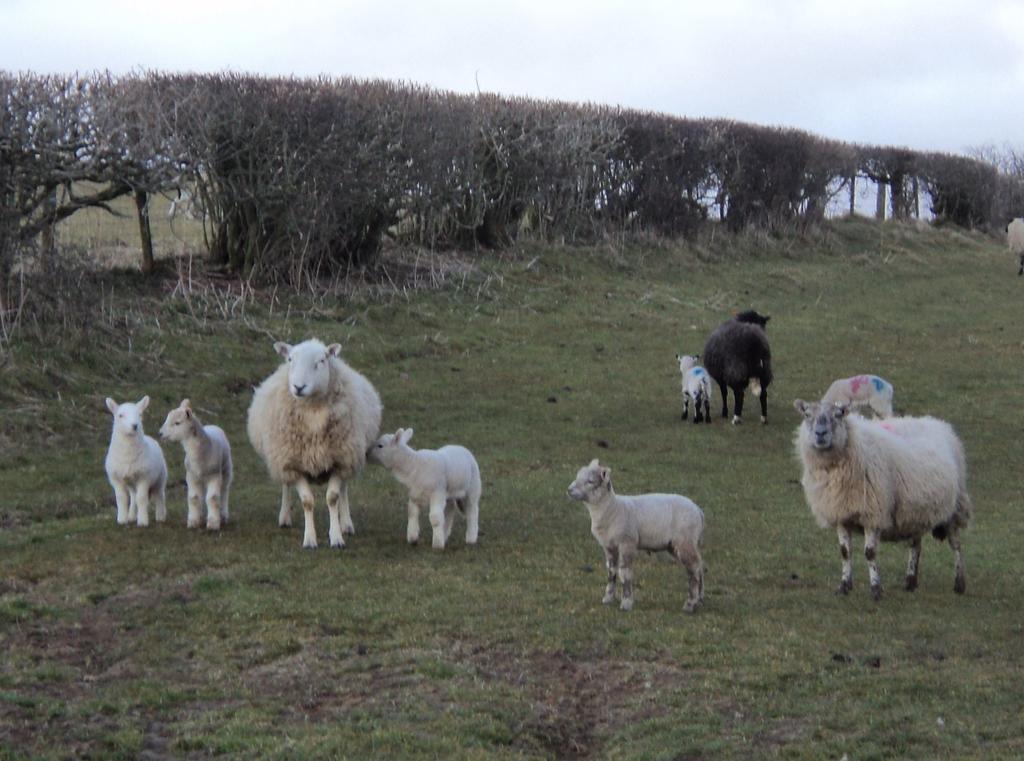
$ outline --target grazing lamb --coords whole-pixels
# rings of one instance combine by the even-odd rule
[[[105,463],[108,479],[114,490],[117,509],[116,523],[123,525],[135,521],[139,527],[149,526],[149,504],[155,503],[156,521],[163,522],[166,518],[165,492],[167,477],[167,468],[162,450],[156,440],[143,432],[142,417],[151,400],[145,395],[139,402],[118,404],[111,398],[106,398],[106,405],[113,416],[112,436]]]
[[[1017,275],[1024,275],[1024,218],[1019,217],[1012,220],[1006,227],[1007,239],[1008,246],[1012,254],[1016,255],[1019,259],[1020,267]]]
[[[222,522],[227,522],[229,517],[229,493],[233,472],[233,467],[230,446],[225,433],[220,427],[213,425],[204,426],[192,410],[189,399],[184,399],[179,407],[169,412],[160,430],[161,439],[180,442],[184,449],[188,508],[187,525],[188,529],[200,527],[201,521],[201,507],[204,497],[207,507],[206,526],[207,530],[220,530]]]
[[[682,377],[683,412],[680,419],[687,420],[690,401],[693,401],[695,410],[694,423],[711,422],[710,409],[710,402],[712,391],[710,377],[706,370],[698,364],[699,355],[676,355]]]
[[[279,526],[291,526],[290,485],[295,487],[302,503],[305,521],[303,548],[316,548],[317,541],[313,515],[314,497],[310,484],[327,482],[326,499],[330,516],[329,538],[332,548],[344,547],[343,533],[354,533],[350,512],[346,482],[357,474],[365,463],[366,453],[378,437],[382,411],[380,398],[370,382],[340,359],[340,344],[326,346],[315,338],[294,346],[281,342],[274,343],[274,348],[286,361],[256,389],[248,413],[247,429],[250,442],[264,461],[271,477],[282,485]]]
[[[571,498],[585,503],[590,514],[592,533],[604,550],[608,574],[606,591],[602,603],[607,604],[614,602],[616,577],[622,582],[621,610],[629,611],[633,605],[633,586],[632,563],[639,550],[668,551],[685,567],[689,577],[688,594],[683,611],[693,613],[704,597],[704,571],[700,548],[704,526],[704,513],[694,502],[683,496],[671,494],[647,494],[635,496],[619,496],[613,491],[610,468],[602,467],[596,458],[580,470],[567,492]]]
[[[760,398],[761,422],[767,423],[767,389],[772,380],[771,354],[765,328],[770,317],[761,315],[752,309],[738,314],[718,327],[707,340],[703,354],[706,369],[719,385],[722,401],[722,417],[728,417],[728,389],[732,389],[734,397],[734,415],[732,421],[733,425],[741,423],[745,388]]]
[[[894,416],[892,406],[894,391],[893,386],[885,380],[875,375],[858,375],[848,378],[838,379],[831,384],[821,402],[827,404],[845,404],[851,412],[867,405],[878,417],[887,418]]]
[[[966,485],[966,465],[963,447],[950,425],[933,417],[869,420],[847,413],[847,406],[797,400],[793,404],[805,418],[797,433],[796,448],[803,467],[802,481],[806,500],[819,525],[837,529],[843,570],[838,593],[847,594],[852,587],[851,530],[863,531],[872,597],[881,598],[882,586],[875,555],[879,541],[909,541],[910,549],[905,588],[916,589],[922,536],[930,530],[936,539],[947,539],[955,555],[955,592],[964,593],[966,584],[959,532],[969,524],[972,508]]]
[[[419,516],[421,508],[427,508],[432,529],[432,545],[434,549],[443,550],[451,533],[456,506],[465,515],[467,523],[465,542],[470,545],[475,544],[478,537],[479,503],[482,489],[479,467],[472,453],[464,447],[456,445],[446,445],[437,450],[414,450],[408,446],[414,430],[400,428],[394,433],[381,436],[368,454],[368,459],[387,468],[409,491],[407,535],[408,544],[415,545],[419,540]]]

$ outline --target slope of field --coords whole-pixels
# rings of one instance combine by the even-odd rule
[[[117,270],[90,281],[95,311],[70,332],[27,326],[0,371],[0,757],[474,758],[852,759],[1019,758],[1024,752],[1023,593],[1019,567],[1021,299],[1014,263],[999,243],[981,236],[848,219],[804,240],[717,236],[694,244],[612,243],[596,248],[525,246],[505,256],[391,256],[391,282],[313,298],[244,290],[223,279],[182,281],[168,269],[156,285]],[[484,474],[480,544],[466,548],[458,521],[448,551],[406,546],[404,493],[385,471],[371,467],[349,488],[357,532],[344,551],[301,551],[301,529],[277,529],[277,492],[243,434],[251,388],[278,363],[270,342],[313,336],[342,343],[344,356],[376,384],[385,403],[385,428],[413,427],[420,448],[458,441],[474,449]],[[901,591],[905,548],[882,546],[883,600],[872,602],[858,545],[853,594],[835,597],[840,568],[835,536],[816,527],[804,503],[793,447],[794,397],[816,398],[835,377],[875,371],[895,384],[898,411],[946,417],[968,448],[976,521],[965,537],[968,592],[954,596],[952,555],[928,538],[917,592]],[[234,446],[236,473],[229,528],[216,535],[186,530],[181,450],[164,446],[171,473],[168,523],[144,530],[118,527],[102,464],[111,423],[102,398],[135,399],[153,397],[145,427],[154,435],[167,411],[187,395],[204,420],[224,426]],[[578,467],[596,456],[610,466],[619,492],[680,491],[706,509],[707,599],[697,616],[683,615],[684,573],[661,554],[638,559],[636,608],[629,614],[602,605],[603,561],[584,510],[564,493]],[[713,425],[682,424],[675,353],[701,351],[706,334],[733,312],[749,306],[769,315],[775,371],[767,426],[758,425],[755,405],[738,428],[715,417]],[[317,530],[326,538],[326,510],[319,509]]]

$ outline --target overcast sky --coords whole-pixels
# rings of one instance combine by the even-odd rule
[[[763,124],[792,126],[842,140],[957,152],[988,143],[1024,147],[1024,0],[709,0],[702,2],[511,0],[446,0],[439,2],[188,0],[137,3],[129,0],[0,0],[0,68],[10,71],[67,72],[96,70],[242,71],[301,76],[324,74],[401,79],[464,92],[484,91],[621,105],[694,117],[726,117]]]

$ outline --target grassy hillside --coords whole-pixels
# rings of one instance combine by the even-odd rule
[[[1016,327],[1021,286],[1008,253],[990,238],[857,220],[840,222],[806,240],[714,237],[695,244],[608,244],[599,248],[524,247],[505,257],[392,257],[384,283],[308,299],[246,290],[219,280],[197,280],[190,291],[170,273],[156,286],[119,271],[89,281],[88,313],[69,330],[27,327],[0,367],[0,758],[131,758],[217,754],[241,758],[842,758],[856,759],[1019,758],[1024,751],[1018,514],[1021,501],[1018,398],[1024,346]],[[277,365],[271,341],[313,337],[342,342],[346,358],[375,382],[385,403],[385,428],[415,427],[414,446],[465,443],[480,460],[484,482],[480,546],[466,548],[458,521],[449,550],[405,546],[404,492],[384,471],[370,467],[350,488],[357,534],[342,552],[326,549],[326,510],[317,513],[321,550],[301,551],[301,529],[276,528],[278,489],[268,481],[243,432],[252,387]],[[835,536],[816,527],[805,505],[792,445],[795,397],[819,396],[833,378],[872,371],[892,380],[901,412],[937,414],[953,422],[968,448],[976,521],[965,537],[968,592],[955,596],[949,548],[926,540],[918,592],[901,591],[905,547],[885,544],[880,552],[885,597],[872,603],[858,543],[854,594],[835,597],[840,568]],[[181,450],[170,447],[169,523],[144,530],[118,527],[102,463],[110,432],[103,398],[153,398],[146,424],[151,435],[183,396],[233,441],[236,469],[231,525],[218,535],[186,530]],[[596,456],[612,467],[618,492],[680,491],[706,509],[707,600],[696,616],[683,615],[684,573],[661,554],[638,559],[636,608],[628,614],[602,606],[603,562],[584,509],[564,494],[578,467]],[[735,310],[752,306],[769,315],[775,372],[766,427],[749,406],[744,426],[682,424],[675,353],[701,351],[706,334]]]

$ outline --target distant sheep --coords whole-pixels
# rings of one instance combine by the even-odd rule
[[[479,506],[482,489],[478,463],[470,451],[463,446],[447,445],[435,450],[424,449],[414,450],[408,445],[414,430],[399,428],[395,433],[382,435],[368,454],[368,460],[385,466],[409,491],[408,509],[407,542],[414,546],[419,540],[419,516],[421,508],[427,508],[432,529],[432,545],[434,549],[443,550],[451,533],[456,506],[465,515],[467,523],[465,540],[468,545],[476,544],[478,538]]]
[[[114,491],[117,509],[116,522],[122,525],[135,521],[139,527],[149,526],[149,505],[155,503],[155,518],[160,523],[166,519],[166,494],[167,468],[162,450],[156,440],[143,432],[142,417],[150,402],[149,396],[144,396],[139,402],[118,404],[111,398],[106,398],[106,406],[113,416],[112,435],[105,463],[108,479]]]
[[[226,435],[222,429],[215,425],[203,425],[191,408],[189,399],[184,399],[178,408],[171,410],[160,429],[161,438],[182,443],[185,454],[184,464],[186,477],[188,512],[186,526],[191,529],[199,527],[202,521],[201,505],[204,499],[207,507],[206,526],[207,530],[218,530],[229,520],[229,492],[233,474],[233,467],[230,446]]]
[[[892,384],[876,375],[858,375],[848,378],[838,379],[830,385],[822,400],[825,404],[846,404],[851,412],[867,406],[879,417],[888,418],[893,416],[893,400],[894,390]]]
[[[1006,227],[1007,237],[1007,242],[1010,252],[1018,257],[1020,266],[1018,275],[1024,275],[1024,218],[1019,217],[1012,220]]]
[[[905,589],[916,589],[922,537],[929,530],[937,540],[948,539],[955,556],[955,592],[964,593],[966,584],[959,532],[967,527],[973,510],[966,486],[967,473],[964,448],[949,424],[931,417],[867,420],[855,414],[848,416],[846,406],[798,400],[793,404],[804,419],[797,432],[796,448],[803,467],[802,483],[807,503],[820,526],[837,529],[843,570],[838,593],[846,594],[852,589],[851,530],[863,530],[865,539],[865,555],[869,568],[871,592],[876,601],[883,594],[876,557],[879,541],[910,541],[910,550]]]
[[[711,422],[710,411],[710,402],[712,391],[710,376],[704,368],[699,365],[699,355],[676,355],[681,375],[683,405],[682,420],[688,420],[689,407],[691,400],[694,405],[694,423]]]
[[[760,398],[762,424],[767,422],[767,389],[772,380],[771,354],[765,328],[770,317],[761,315],[752,309],[738,314],[718,327],[707,340],[703,354],[705,368],[718,384],[722,398],[722,418],[728,418],[728,389],[732,389],[734,397],[734,412],[732,423],[738,425],[741,421],[745,388]]]
[[[290,485],[295,487],[302,503],[305,518],[303,548],[316,548],[317,540],[313,516],[314,496],[309,483],[327,483],[326,499],[330,516],[329,538],[332,547],[344,547],[343,533],[354,533],[345,481],[354,477],[364,466],[367,452],[378,437],[382,411],[380,398],[370,382],[340,359],[340,344],[326,346],[315,338],[293,346],[282,342],[274,343],[275,352],[287,360],[256,389],[248,413],[247,431],[251,444],[264,461],[271,477],[282,485],[279,526],[291,526]]]
[[[590,464],[580,469],[567,491],[571,498],[585,503],[590,514],[592,533],[604,550],[608,575],[603,604],[615,602],[615,585],[617,577],[622,583],[621,609],[627,611],[633,607],[633,561],[640,550],[669,552],[686,568],[688,576],[688,595],[682,610],[693,613],[704,597],[704,569],[700,549],[704,527],[704,513],[693,501],[684,496],[672,494],[647,494],[635,496],[619,496],[613,491],[610,468],[602,467],[595,458]]]

